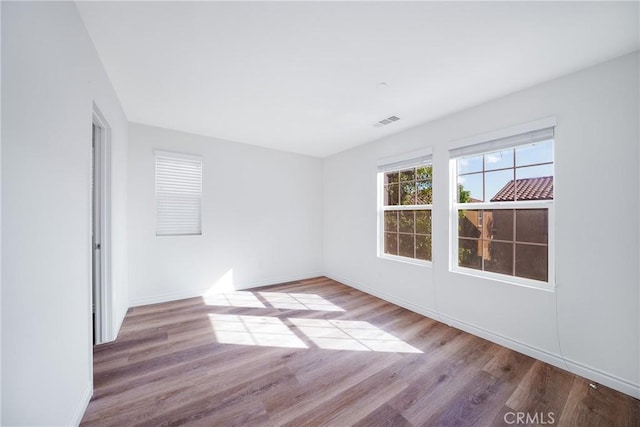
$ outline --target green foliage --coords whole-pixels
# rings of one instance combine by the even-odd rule
[[[399,179],[399,175],[398,172],[389,172],[385,173],[385,184],[388,184],[397,183]]]
[[[458,265],[470,265],[472,260],[473,254],[471,249],[458,246]],[[471,202],[471,193],[469,190],[465,190],[463,184],[458,184],[458,203],[467,203]],[[466,220],[465,216],[466,210],[458,210],[459,222],[459,232],[464,221],[462,220]]]
[[[467,248],[459,247],[458,252],[459,252],[458,257],[458,263],[460,266],[469,265],[471,264],[472,251],[471,250]]]
[[[432,225],[431,224],[431,211],[424,211],[416,211],[416,233],[421,234],[431,234]]]
[[[384,218],[385,222],[384,229],[386,231],[393,232],[397,232],[398,230],[398,211],[385,211],[384,214]]]
[[[469,190],[465,190],[463,185],[462,184],[458,184],[458,203],[467,203],[471,201],[471,195],[470,197],[471,192]]]
[[[419,181],[427,181],[431,182],[432,180],[432,166],[423,166],[421,167],[417,167],[416,170],[416,180]]]
[[[409,205],[432,204],[432,166],[422,166],[414,168],[402,170],[398,172],[391,172],[385,173],[384,187],[387,206],[394,205]]]
[[[465,190],[463,185],[462,184],[458,184],[458,203],[469,203],[471,200],[470,192],[469,190]],[[458,210],[458,215],[460,219],[464,218],[465,214],[465,210]]]
[[[411,233],[414,231],[415,213],[414,211],[399,211],[399,232]]]

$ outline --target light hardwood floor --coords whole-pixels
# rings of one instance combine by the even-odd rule
[[[82,426],[152,426],[171,425],[228,426],[324,426],[490,426],[517,425],[518,417],[529,425],[600,426],[640,426],[640,401],[600,385],[594,390],[585,379],[399,307],[324,277],[207,298],[197,298],[133,308],[128,312],[117,341],[94,348],[94,395],[84,416]]]

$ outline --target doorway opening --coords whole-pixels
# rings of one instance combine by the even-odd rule
[[[92,328],[92,340],[94,345],[108,341],[110,300],[109,296],[110,282],[110,213],[109,204],[110,174],[108,128],[105,121],[95,106],[92,125],[91,162],[91,298]]]

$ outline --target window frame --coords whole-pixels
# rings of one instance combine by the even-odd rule
[[[203,234],[202,227],[202,207],[203,191],[203,168],[204,164],[202,156],[159,150],[154,150],[154,177],[155,217],[155,237],[169,237],[200,236]],[[199,172],[198,223],[198,231],[190,232],[164,232],[159,229],[160,223],[160,196],[158,181],[159,176],[158,171],[158,162],[159,158],[165,158],[175,161],[194,162],[199,164]]]
[[[397,157],[390,161],[379,163],[377,177],[377,257],[383,259],[411,264],[421,266],[426,266],[431,267],[433,262],[433,202],[429,204],[399,205],[385,205],[384,182],[384,177],[386,173],[393,172],[399,172],[403,170],[424,166],[429,166],[433,169],[433,163],[430,149],[403,156],[400,156],[404,159],[399,161]],[[426,260],[385,253],[385,232],[384,228],[385,222],[385,212],[390,211],[425,211],[429,211],[431,218],[431,228],[429,236],[431,237],[431,260]],[[431,177],[431,187],[433,192],[433,171]]]
[[[555,190],[554,199],[546,200],[520,200],[496,202],[487,201],[472,203],[458,203],[458,176],[457,163],[460,158],[476,155],[484,155],[506,149],[515,149],[529,144],[525,142],[493,148],[489,146],[483,151],[478,151],[473,154],[467,154],[452,156],[451,151],[449,160],[450,182],[449,196],[450,200],[450,241],[449,268],[450,272],[481,278],[503,283],[550,291],[554,291],[556,286],[555,281]],[[548,213],[547,248],[547,281],[543,281],[522,277],[461,266],[459,264],[459,210],[516,210],[518,209],[546,209]],[[554,190],[556,185],[555,149],[556,145],[556,138],[554,134],[546,140],[552,141]],[[514,133],[508,134],[503,138],[507,138],[517,135]],[[517,242],[514,234],[513,243]]]

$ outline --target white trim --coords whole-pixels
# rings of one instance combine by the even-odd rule
[[[325,272],[324,276],[338,282],[397,305],[424,316],[441,322],[492,342],[550,364],[561,369],[591,380],[636,398],[640,398],[640,384],[636,384],[613,375],[581,364],[556,354],[527,344],[522,342],[471,324],[433,310],[428,309],[403,299],[369,287],[343,277]]]
[[[462,274],[512,285],[523,286],[548,291],[552,291],[556,290],[555,275],[555,222],[554,207],[548,207],[548,222],[549,226],[548,241],[546,245],[548,250],[547,281],[540,281],[512,275],[491,272],[484,270],[469,268],[458,265],[458,260],[459,242],[457,230],[458,218],[458,213],[457,208],[452,208],[450,218],[451,223],[450,230],[450,241],[449,272],[453,273]]]
[[[376,186],[377,190],[376,205],[377,212],[376,231],[376,254],[379,258],[384,252],[384,231],[382,230],[384,227],[384,211],[382,207],[384,198],[383,193],[383,179],[383,173],[377,171],[376,178]]]
[[[105,338],[100,344],[104,344],[109,343],[115,341],[118,337],[119,331],[120,331],[128,310],[124,310],[121,314],[117,319],[117,324],[116,322],[115,329],[111,327],[109,331],[110,335],[106,337]]]
[[[202,296],[206,291],[206,289],[201,289],[199,290],[194,290],[174,292],[167,293],[146,297],[130,299],[129,303],[129,307],[135,307],[147,305],[174,301],[191,298]]]
[[[640,383],[635,384],[611,374],[602,371],[565,358],[566,365],[570,372],[583,377],[588,378],[601,384],[636,398],[640,400]]]
[[[442,322],[440,315],[435,311],[422,307],[402,298],[396,297],[382,291],[377,290],[343,277],[324,272],[324,276],[330,279],[379,298],[397,305],[424,316]]]
[[[432,210],[433,206],[432,204],[427,204],[423,205],[385,205],[380,207],[384,211],[404,211],[427,210]]]
[[[136,307],[145,305],[161,303],[203,296],[209,291],[209,287],[204,289],[191,290],[167,293],[146,297],[130,299],[129,303],[129,307]],[[234,285],[235,290],[245,290],[265,286],[280,284],[293,281],[304,280],[323,276],[322,272],[313,272],[311,273],[289,276],[274,277],[269,279],[237,284]]]
[[[463,209],[468,206],[467,210],[474,210],[475,203],[462,204],[463,208],[456,207],[460,204],[456,204],[450,209],[449,244],[449,272],[454,273],[462,274],[512,285],[521,286],[549,291],[556,291],[555,258],[555,205],[548,206],[543,204],[543,202],[533,202],[540,205],[511,206],[511,209],[527,209],[541,206],[549,211],[548,222],[549,231],[547,237],[547,281],[545,282],[512,275],[495,273],[488,271],[464,267],[458,265],[458,246],[459,242],[457,229],[458,225],[458,209]],[[503,207],[503,209],[509,209],[509,207]]]
[[[100,332],[96,339],[96,343],[107,342],[108,338],[115,335],[112,329],[111,320],[114,308],[112,299],[111,268],[111,186],[111,128],[98,107],[93,103],[92,123],[100,129],[101,134],[100,173],[101,171],[100,181],[101,187],[100,191],[102,199],[100,206],[101,224],[100,236],[101,246],[100,256],[101,272],[101,294],[99,299],[101,307],[96,309],[100,314]],[[91,255],[93,258],[93,248],[91,243]]]
[[[449,154],[449,272],[468,275],[513,285],[517,285],[549,291],[553,291],[556,287],[555,280],[555,200],[523,201],[464,203],[457,203],[458,182],[457,169],[457,161],[465,154],[459,155],[465,146],[455,149],[450,149]],[[459,255],[458,210],[534,209],[537,208],[548,209],[547,264],[547,281],[539,281],[513,275],[495,273],[482,270],[463,267],[458,264]],[[509,132],[520,132],[516,137],[527,132],[535,132],[542,129],[538,126],[548,126],[541,131],[551,130],[551,136],[553,155],[555,160],[555,116],[535,121],[475,137],[464,139],[471,148],[483,147],[488,149],[475,154],[490,152],[492,148],[485,146],[484,142],[478,142],[478,138],[489,138],[509,140]],[[518,148],[518,144],[513,145],[509,143],[502,148]],[[554,186],[555,184],[555,161],[551,163],[554,171]],[[485,140],[487,145],[493,141]],[[515,163],[512,169],[517,170]],[[482,174],[486,173],[483,166]]]
[[[555,116],[551,116],[536,120],[493,131],[467,137],[450,141],[447,149],[452,150],[481,143],[535,131],[546,128],[554,127],[558,124]]]
[[[450,244],[451,248],[449,270],[451,273],[462,274],[469,276],[476,277],[506,284],[526,287],[546,291],[554,292],[557,286],[555,282],[555,206],[552,201],[544,200],[542,201],[488,202],[480,203],[454,204],[451,214],[451,237]],[[549,226],[548,241],[546,245],[548,250],[548,281],[545,282],[527,278],[464,267],[457,264],[459,239],[456,231],[458,216],[458,209],[474,210],[507,209],[537,209],[540,208],[548,209],[548,222]]]
[[[531,346],[527,344],[496,333],[450,316],[440,314],[444,322],[451,326],[487,340],[532,357],[560,368],[566,370],[562,359],[559,355]]]
[[[290,276],[278,276],[271,278],[263,280],[259,280],[237,285],[238,290],[243,290],[260,287],[273,285],[282,284],[289,282],[312,279],[315,278],[322,277],[323,273],[319,271],[309,273]]]
[[[521,286],[533,289],[537,289],[550,292],[554,292],[556,289],[551,278],[549,282],[544,282],[521,277],[470,268],[458,266],[453,266],[450,271],[451,273],[464,275],[477,278],[491,280],[491,281],[510,285]]]
[[[93,394],[93,384],[91,381],[87,386],[77,406],[70,419],[69,423],[66,424],[69,426],[78,426],[82,420],[87,408]]]
[[[116,334],[107,336],[104,340],[97,344],[95,345],[100,345],[104,344],[111,343],[117,340],[118,336],[127,313],[126,309],[118,319],[116,326],[116,328],[111,328],[111,329],[116,331]]]
[[[397,168],[398,162],[389,164],[395,167],[387,169],[379,167],[376,177],[377,189],[377,211],[376,242],[377,240],[376,254],[378,258],[421,266],[432,266],[432,260],[423,260],[415,258],[389,254],[384,252],[384,213],[388,211],[407,211],[428,210],[433,216],[433,211],[432,204],[418,205],[383,205],[384,195],[384,176],[385,172],[403,170]],[[422,165],[434,167],[433,166],[430,148],[417,152],[415,151],[409,154],[420,156],[420,153],[429,153],[423,157],[409,159],[409,162],[417,161],[409,167],[417,167]],[[429,236],[434,236],[431,232]]]
[[[555,203],[548,209],[548,224],[549,230],[547,238],[548,252],[548,264],[547,268],[548,278],[547,282],[548,286],[554,290],[557,288],[556,277],[556,228],[555,217],[556,219],[555,210],[556,208]],[[554,182],[555,180],[555,167],[554,169]],[[554,142],[554,150],[555,148],[555,140]]]
[[[485,210],[508,209],[541,209],[539,208],[550,209],[553,205],[553,200],[515,200],[517,201],[499,202],[489,202],[467,203],[454,203],[454,210]]]
[[[381,259],[384,259],[392,261],[401,262],[418,266],[432,267],[432,261],[425,260],[416,258],[411,258],[397,255],[382,253],[377,256]]]
[[[87,355],[88,371],[90,374],[88,389],[90,394],[89,401],[93,390],[93,377],[94,373],[93,364],[93,337],[94,333],[92,304],[93,306],[93,241],[92,237],[93,229],[93,192],[92,188],[93,182],[93,147],[89,146],[88,160],[90,167],[88,178],[89,185],[87,189],[88,193],[88,203],[90,207],[87,212],[88,218],[87,240],[88,268],[88,279],[87,283],[89,288],[87,304],[86,308],[87,312],[87,344],[88,342]],[[79,425],[79,424],[88,404],[88,399],[84,406],[84,396],[88,392],[85,390],[83,397],[73,413],[72,413],[70,421],[68,425]],[[91,122],[91,144],[93,144],[93,117]],[[95,103],[92,115],[95,110]]]

